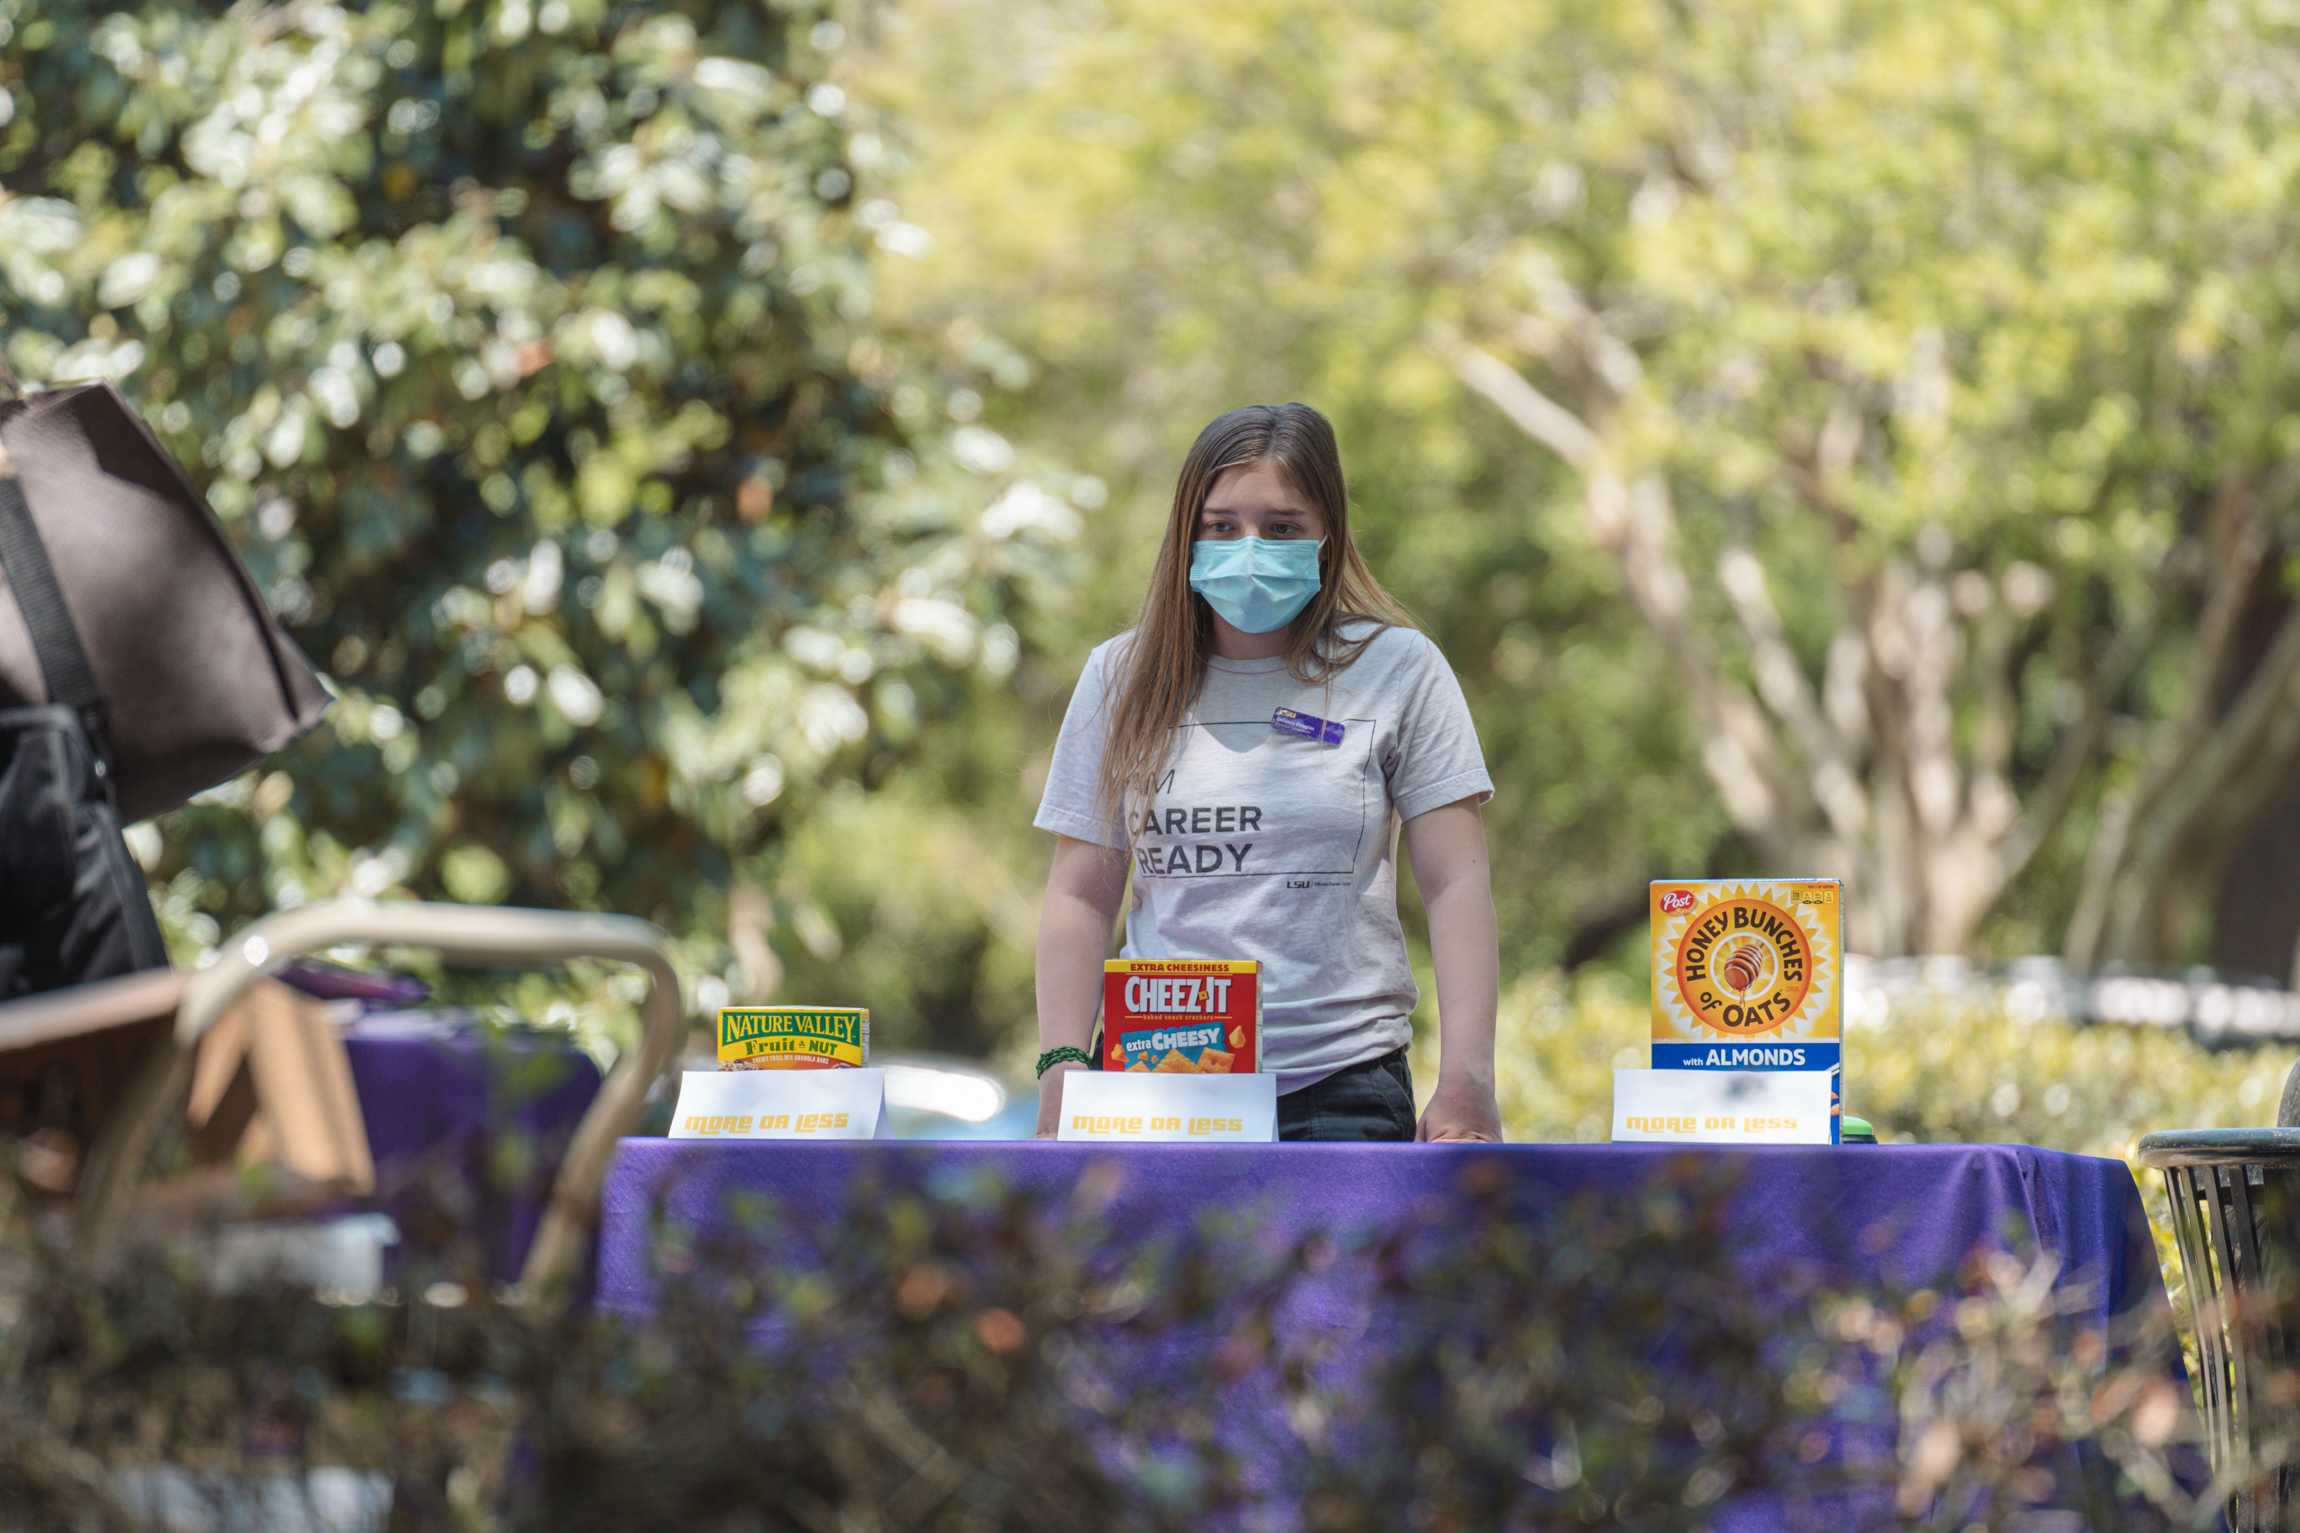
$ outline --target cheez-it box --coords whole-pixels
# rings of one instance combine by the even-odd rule
[[[1142,1073],[1245,1074],[1259,1070],[1260,1005],[1258,963],[1243,960],[1123,959],[1105,961],[1102,1070]]]

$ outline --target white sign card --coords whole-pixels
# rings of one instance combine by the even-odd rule
[[[678,1139],[771,1139],[866,1140],[880,1137],[885,1093],[883,1069],[861,1068],[782,1069],[685,1072],[668,1137]]]
[[[1268,1143],[1277,1139],[1275,1075],[1265,1073],[1202,1075],[1080,1070],[1062,1076],[1063,1100],[1057,1139],[1084,1142]]]
[[[1831,1074],[1819,1071],[1761,1070],[1615,1069],[1613,1137],[1614,1142],[1666,1142],[1712,1144],[1834,1144]]]

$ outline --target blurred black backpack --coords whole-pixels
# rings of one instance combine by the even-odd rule
[[[0,1000],[167,964],[143,876],[122,839],[123,821],[147,818],[242,770],[307,730],[329,703],[326,689],[272,617],[197,489],[115,389],[103,383],[19,395],[0,369],[0,712]]]
[[[0,999],[167,965],[168,960],[142,874],[123,840],[104,743],[103,711],[86,658],[4,447],[0,445],[0,568],[17,599],[52,702],[0,708]]]

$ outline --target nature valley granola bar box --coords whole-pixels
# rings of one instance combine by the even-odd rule
[[[867,1009],[853,1008],[728,1006],[717,1011],[717,1057],[720,1070],[861,1067],[868,1063],[869,1015]]]
[[[1658,880],[1651,885],[1652,983],[1652,1066],[1657,1069],[1840,1070],[1842,1022],[1841,882],[1829,878],[1787,881],[1719,880]]]
[[[1114,1071],[1164,1073],[1255,1073],[1259,1068],[1260,1002],[1258,964],[1252,960],[1106,960],[1101,1069]]]

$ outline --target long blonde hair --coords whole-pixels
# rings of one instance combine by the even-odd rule
[[[1218,417],[1202,430],[1181,466],[1168,525],[1132,640],[1118,657],[1098,788],[1102,806],[1112,821],[1125,825],[1129,845],[1138,833],[1124,810],[1129,798],[1146,807],[1171,749],[1169,737],[1196,700],[1206,675],[1212,626],[1211,608],[1189,588],[1191,545],[1204,504],[1217,478],[1229,469],[1268,462],[1323,515],[1327,535],[1320,556],[1320,589],[1289,628],[1284,654],[1290,673],[1306,683],[1321,683],[1350,665],[1381,630],[1411,624],[1410,617],[1365,566],[1350,537],[1345,482],[1333,428],[1319,411],[1303,403],[1238,407]],[[1353,638],[1343,638],[1341,625],[1364,619],[1378,626]]]

